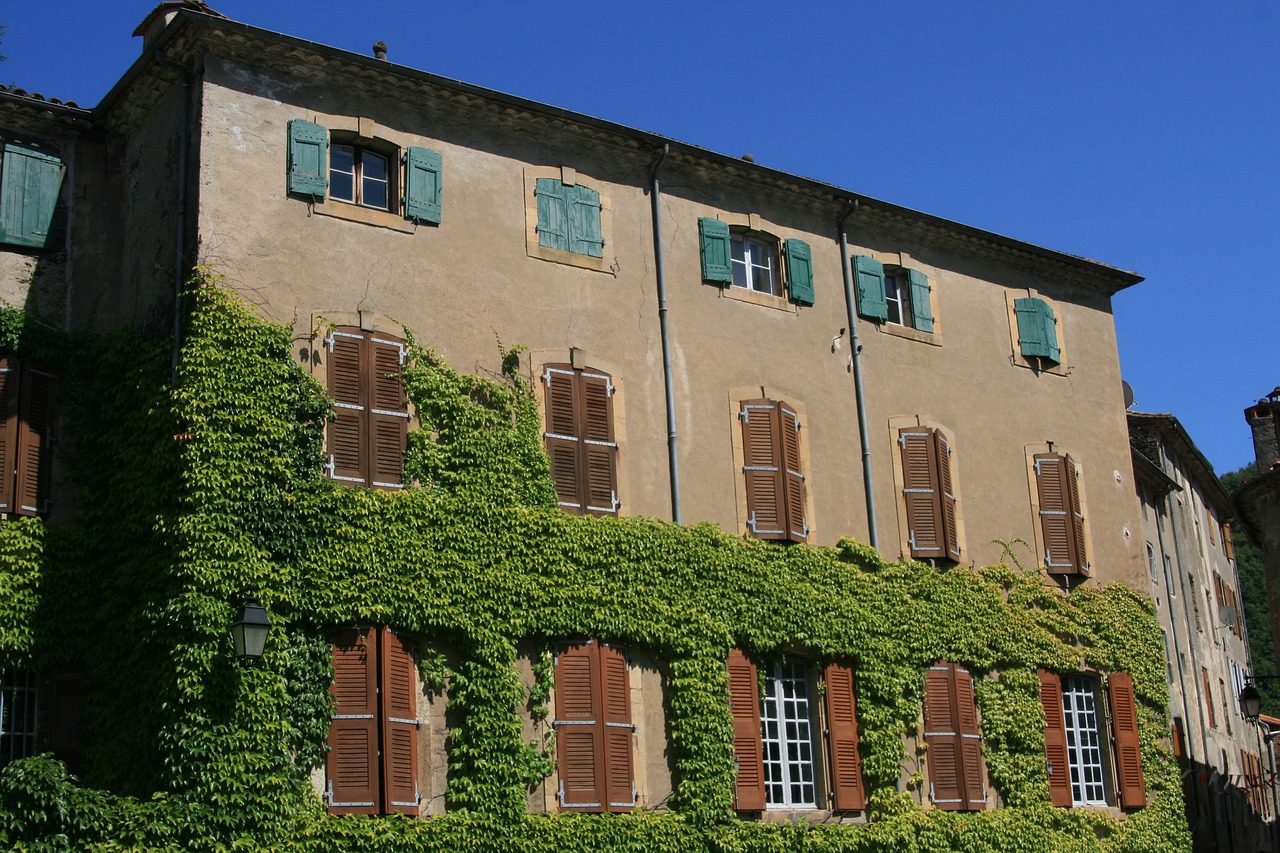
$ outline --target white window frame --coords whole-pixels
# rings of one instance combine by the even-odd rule
[[[792,658],[787,658],[772,665],[766,677],[761,706],[761,730],[766,804],[768,808],[817,809],[817,762],[812,679],[809,667],[805,662]]]
[[[730,234],[732,286],[776,296],[781,295],[781,283],[777,269],[778,250],[776,243],[744,231],[733,229]],[[756,287],[756,271],[760,271],[767,283],[767,288]],[[752,257],[752,248],[758,249],[765,262],[761,263]]]
[[[35,678],[28,670],[0,668],[0,768],[13,760],[35,755],[39,696]]]
[[[884,288],[887,307],[887,315],[886,322],[890,324],[914,329],[914,322],[910,297],[910,286],[905,270],[886,268],[884,272]]]
[[[1097,682],[1088,676],[1070,675],[1061,678],[1064,729],[1066,733],[1067,753],[1073,806],[1108,806],[1105,766],[1104,743],[1100,726],[1103,710],[1098,700]]]

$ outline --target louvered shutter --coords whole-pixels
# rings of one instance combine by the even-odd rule
[[[1135,697],[1132,679],[1128,673],[1112,673],[1108,678],[1108,685],[1116,750],[1116,762],[1122,806],[1126,808],[1138,808],[1146,805],[1146,791],[1142,764]]]
[[[1201,666],[1201,673],[1205,704],[1210,727],[1216,728],[1216,718],[1212,693],[1210,678],[1206,668]]]
[[[1017,319],[1020,351],[1024,357],[1037,357],[1046,358],[1055,362],[1060,361],[1060,352],[1057,342],[1055,317],[1051,306],[1043,300],[1032,297],[1015,299],[1015,315]]]
[[[946,557],[945,523],[942,511],[941,486],[938,468],[938,456],[934,430],[926,428],[904,428],[899,431],[899,442],[902,454],[903,490],[908,529],[909,554],[914,558],[937,559]]]
[[[329,423],[329,472],[333,479],[360,485],[369,485],[369,445],[367,411],[364,398],[365,376],[365,335],[355,331],[339,331],[331,332],[329,342],[328,391],[334,402],[335,419]]]
[[[565,195],[569,199],[570,223],[569,251],[597,258],[602,257],[601,205],[598,192],[585,186],[578,185],[573,187],[565,187]]]
[[[546,389],[546,412],[547,430],[544,435],[553,480],[561,507],[576,514],[582,514],[586,502],[585,485],[582,481],[580,457],[584,455],[583,444],[578,434],[578,419],[580,386],[575,371],[568,365],[547,365],[543,378]]]
[[[1231,524],[1225,522],[1222,526],[1222,533],[1224,550],[1228,559],[1234,561],[1236,557],[1232,535]]]
[[[416,669],[410,647],[401,635],[384,626],[381,630],[381,698],[384,813],[395,812],[417,815],[421,801],[417,776],[418,766],[418,735]]]
[[[599,657],[595,640],[561,647],[555,663],[556,713],[555,726],[560,787],[558,795],[561,808],[585,811],[603,811],[605,806],[606,788],[600,682]]]
[[[617,474],[616,469],[617,447],[614,437],[612,398],[614,387],[608,375],[585,370],[574,377],[580,384],[579,398],[582,404],[581,423],[578,433],[582,438],[580,449],[582,470],[579,478],[583,485],[581,494],[585,498],[587,512],[594,515],[616,515],[619,504],[617,497]]]
[[[333,707],[328,740],[327,774],[328,782],[326,796],[330,812],[377,814],[381,797],[378,755],[377,682],[378,630],[373,628],[359,628],[340,631],[335,639],[333,654],[334,681],[332,687]]]
[[[636,800],[633,763],[633,731],[628,667],[625,655],[620,649],[599,642],[601,680],[602,688],[601,706],[603,710],[606,804],[609,811],[627,811],[634,807]]]
[[[372,486],[394,490],[403,486],[403,463],[409,417],[403,381],[404,346],[401,342],[373,335],[369,340],[368,358],[372,371],[370,382],[369,421],[371,429]]]
[[[862,778],[853,671],[848,665],[833,663],[827,666],[825,673],[828,744],[832,770],[833,805],[836,810],[863,810],[866,806],[866,795]]]
[[[442,201],[442,159],[439,153],[430,149],[418,147],[408,147],[405,157],[405,177],[406,189],[404,203],[404,218],[437,224],[441,223]]]
[[[702,277],[704,281],[727,285],[732,283],[731,252],[731,240],[729,226],[721,220],[703,217],[699,219]]]
[[[12,512],[14,507],[16,479],[20,394],[20,364],[7,358],[0,358],[0,419],[0,472],[0,511]]]
[[[744,460],[743,470],[746,489],[748,524],[754,536],[767,539],[787,539],[786,503],[779,416],[774,401],[766,399],[742,401],[739,416],[742,423]]]
[[[54,220],[63,174],[62,162],[59,157],[38,149],[13,143],[4,145],[3,162],[0,166],[0,242],[37,248],[48,248],[52,246],[51,240]]]
[[[1039,669],[1040,696],[1045,716],[1045,742],[1046,764],[1051,802],[1054,806],[1067,807],[1073,806],[1067,738],[1064,721],[1060,677],[1055,673]]]
[[[985,770],[981,748],[982,740],[980,724],[978,719],[973,675],[963,668],[953,665],[955,692],[955,704],[959,726],[965,808],[972,810],[986,809],[985,782]]]
[[[54,379],[51,374],[25,364],[21,371],[17,461],[16,472],[16,512],[24,514],[39,514],[46,511],[51,483],[52,441],[52,405]]]
[[[871,257],[858,255],[853,257],[855,268],[857,313],[864,318],[881,321],[886,321],[888,317],[888,307],[885,294],[885,278],[883,264]]]
[[[925,332],[932,333],[934,329],[934,319],[931,306],[931,287],[927,276],[919,270],[907,269],[907,275],[909,284],[912,320],[913,328]]]
[[[758,811],[766,808],[761,731],[759,685],[756,665],[739,649],[730,650],[727,662],[729,677],[729,697],[733,736],[733,749],[736,767],[735,790],[735,809],[742,811]]]
[[[931,800],[936,807],[946,810],[964,810],[966,801],[964,791],[963,753],[961,746],[960,728],[954,694],[954,668],[949,664],[938,664],[926,669],[924,694],[925,740],[928,748],[927,757]]]
[[[288,192],[321,198],[325,196],[328,185],[328,131],[320,125],[305,120],[295,119],[289,122],[289,145]]]
[[[1064,456],[1064,480],[1067,491],[1067,497],[1076,568],[1081,573],[1087,573],[1089,566],[1085,549],[1084,520],[1079,483],[1079,469],[1070,456]]]
[[[1076,530],[1082,531],[1082,518],[1079,514],[1078,490],[1074,489],[1074,466],[1068,458],[1054,454],[1037,454],[1034,458],[1036,472],[1040,522],[1046,550],[1044,559],[1048,574],[1078,574],[1082,565]],[[1077,516],[1081,522],[1077,526]]]
[[[956,561],[960,561],[960,548],[958,534],[957,500],[954,495],[951,452],[947,441],[942,431],[934,430],[934,442],[937,454],[938,492],[942,522],[943,544],[947,558]]]
[[[784,402],[778,402],[777,406],[785,503],[786,527],[790,541],[801,542],[807,541],[808,526],[805,514],[806,504],[806,479],[802,471],[800,447],[800,421],[797,413]]]
[[[789,239],[784,242],[784,252],[787,264],[788,287],[790,298],[801,304],[814,305],[814,295],[811,250],[807,243],[798,239]]]

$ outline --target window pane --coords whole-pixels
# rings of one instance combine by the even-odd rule
[[[332,199],[355,202],[354,167],[354,149],[349,146],[333,145],[330,150],[330,183],[329,194]]]

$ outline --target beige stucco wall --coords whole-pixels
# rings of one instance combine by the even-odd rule
[[[420,96],[403,103],[389,94],[264,73],[210,57],[201,96],[199,241],[201,256],[273,320],[296,323],[299,357],[324,373],[305,342],[313,317],[364,310],[384,324],[403,323],[463,371],[497,371],[497,342],[548,352],[585,351],[588,364],[610,364],[626,387],[623,514],[671,518],[663,383],[649,198],[645,191],[650,155],[589,143],[568,131]],[[1072,454],[1083,470],[1095,580],[1142,581],[1137,512],[1129,471],[1114,329],[1107,296],[987,260],[979,261],[902,234],[873,233],[854,216],[849,225],[851,252],[907,259],[933,281],[939,334],[927,341],[883,332],[859,320],[881,549],[891,559],[901,556],[890,419],[915,415],[954,434],[967,561],[982,565],[1000,558],[996,538],[1035,541],[1024,446],[1047,441]],[[774,190],[672,164],[664,173],[663,224],[684,523],[711,521],[734,533],[743,532],[732,443],[738,425],[726,405],[732,388],[763,387],[806,410],[809,496],[815,545],[868,536],[847,333],[833,352],[833,341],[848,324],[834,224],[839,212]],[[442,224],[412,227],[388,213],[363,223],[324,214],[350,208],[332,200],[316,205],[286,195],[287,122],[295,117],[355,129],[400,145],[427,145],[444,158]],[[812,247],[816,305],[798,308],[782,300],[749,300],[701,280],[697,220],[702,215],[747,222],[781,239],[802,238]],[[546,261],[527,247],[530,176],[562,167],[607,198],[602,270]],[[1008,318],[1008,299],[1031,290],[1054,302],[1067,369],[1042,375],[1015,363]]]

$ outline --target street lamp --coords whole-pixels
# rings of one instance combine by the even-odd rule
[[[253,664],[262,658],[271,623],[266,611],[257,600],[254,594],[250,593],[231,628],[236,654],[239,658]]]
[[[1278,680],[1280,676],[1245,676],[1245,685],[1238,697],[1240,708],[1247,720],[1256,723],[1261,712],[1261,697],[1255,685],[1258,680]]]

